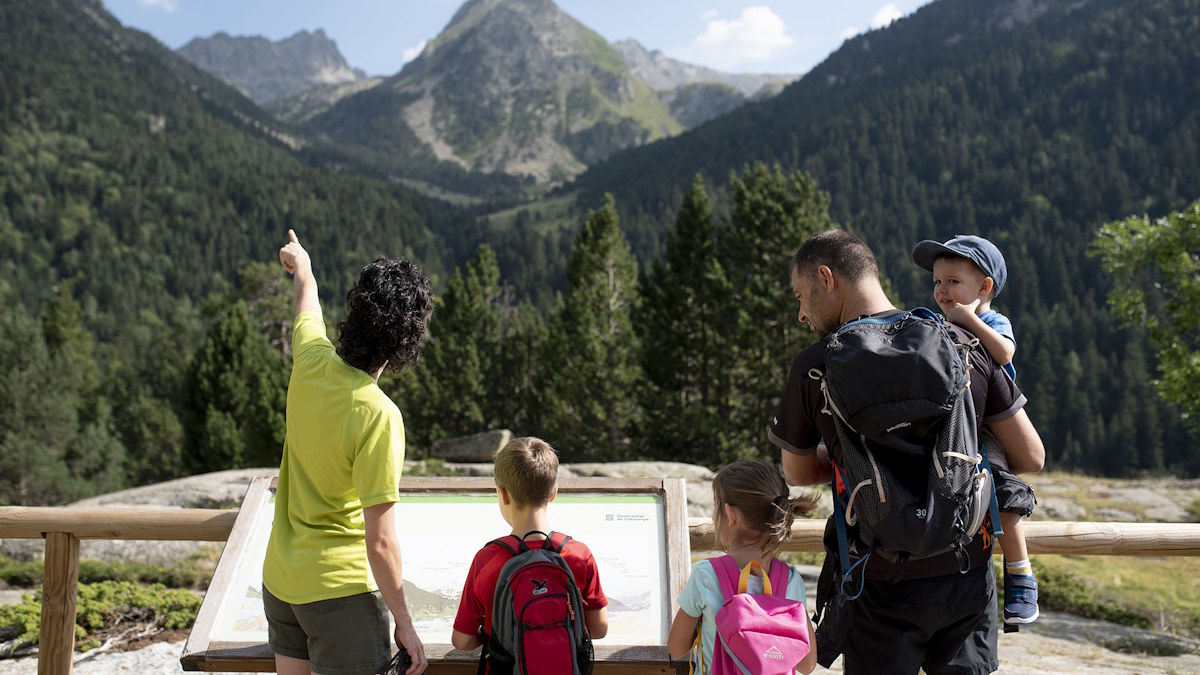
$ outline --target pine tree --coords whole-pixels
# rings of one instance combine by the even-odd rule
[[[66,448],[75,435],[78,424],[78,411],[71,389],[73,374],[55,364],[38,323],[29,318],[19,305],[14,307],[0,307],[0,503],[19,505],[43,505],[64,502],[63,492],[73,481],[65,460]]]
[[[423,351],[421,360],[411,374],[404,374],[393,389],[406,415],[406,432],[413,448],[427,448],[432,441],[484,431],[498,423],[497,405],[489,387],[499,337],[500,311],[498,304],[500,293],[498,267],[490,247],[482,244],[464,269],[455,269],[444,295],[437,299],[438,305],[430,325],[430,338]]]
[[[636,262],[621,232],[614,200],[607,196],[601,210],[588,212],[572,250],[568,265],[569,288],[555,313],[550,339],[552,343],[551,425],[552,443],[569,458],[602,461],[624,458],[630,456],[630,432],[641,415],[634,390],[641,377],[639,362],[639,343],[630,320],[638,301]]]
[[[636,317],[642,344],[642,367],[646,377],[641,398],[645,416],[641,440],[646,456],[703,463],[715,467],[728,458],[726,410],[730,395],[727,355],[731,347],[725,321],[732,308],[725,302],[729,297],[723,269],[716,256],[714,215],[702,178],[697,176],[689,193],[684,198],[672,232],[668,235],[663,258],[655,262],[643,283],[641,310]]]
[[[186,461],[190,468],[199,472],[239,468],[277,465],[281,456],[285,430],[285,373],[278,356],[250,317],[245,302],[236,302],[213,326],[192,360],[189,371],[186,408],[189,434]]]
[[[93,337],[83,325],[79,307],[72,296],[70,284],[64,283],[58,289],[52,302],[45,307],[40,320],[50,358],[57,368],[64,370],[68,383],[64,393],[70,396],[76,408],[78,423],[75,436],[67,445],[63,458],[74,479],[72,486],[63,486],[62,497],[69,498],[73,492],[79,495],[116,490],[125,486],[125,450],[111,431],[111,407],[102,395],[100,388],[100,373],[93,356]]]
[[[489,397],[494,400],[495,412],[498,425],[511,430],[517,435],[541,435],[547,421],[549,379],[555,368],[546,358],[548,327],[540,312],[528,300],[514,307],[510,289],[504,293],[501,339],[498,350],[490,364],[488,382]]]
[[[728,419],[734,434],[732,451],[747,455],[767,451],[764,429],[773,415],[793,357],[798,350],[812,341],[813,335],[797,322],[794,304],[789,302],[791,261],[797,248],[810,234],[835,227],[828,213],[829,196],[820,190],[813,178],[799,171],[786,177],[778,165],[771,169],[760,163],[731,178],[733,207],[718,236],[718,256],[723,265],[731,294],[728,320],[732,347],[727,351],[732,395]]]

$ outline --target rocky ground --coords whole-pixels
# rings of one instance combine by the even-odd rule
[[[1034,626],[1000,637],[1001,673],[1037,675],[1072,673],[1200,673],[1200,641],[1046,611]],[[1049,474],[1034,479],[1040,502],[1038,517],[1060,520],[1101,520],[1145,522],[1181,522],[1193,519],[1192,512],[1200,502],[1200,481],[1170,480],[1121,481]],[[254,469],[207,474],[106,495],[81,502],[76,506],[159,506],[219,508],[238,506],[251,477],[274,474],[274,470]],[[184,642],[177,636],[136,650],[78,653],[72,672],[81,675],[107,675],[121,673],[183,673],[178,663]],[[562,476],[679,476],[688,479],[689,516],[705,517],[711,513],[711,472],[702,467],[664,462],[633,462],[629,463],[563,465]],[[216,544],[196,542],[120,542],[84,541],[80,553],[85,558],[169,563],[199,552],[215,553]],[[40,541],[4,541],[0,548],[7,555],[29,559],[41,556]],[[0,660],[0,675],[37,672],[36,656]],[[451,464],[446,467],[464,474],[487,475],[491,466]],[[0,591],[0,603],[18,601],[23,591]],[[805,568],[810,589],[815,588],[816,568]],[[840,660],[831,671],[841,671]],[[412,467],[415,474],[423,467]]]

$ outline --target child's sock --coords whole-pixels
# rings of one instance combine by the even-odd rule
[[[1007,573],[1011,575],[1021,575],[1032,576],[1033,574],[1030,562],[1027,558],[1019,561],[1013,561],[1005,560],[1005,568]]]

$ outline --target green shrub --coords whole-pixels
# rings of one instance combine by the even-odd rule
[[[145,584],[161,584],[170,588],[206,588],[214,567],[213,562],[201,554],[167,568],[135,562],[105,562],[93,560],[81,560],[79,564],[79,582],[84,583],[97,583],[105,581],[121,581]],[[43,561],[17,561],[0,555],[0,580],[7,586],[21,588],[36,588],[43,583]]]
[[[31,588],[41,585],[43,578],[43,561],[19,561],[0,555],[0,581],[9,586],[23,588]]]
[[[83,651],[99,646],[105,636],[131,624],[169,629],[188,629],[193,625],[202,599],[189,591],[167,588],[161,584],[144,585],[127,581],[103,581],[98,583],[82,583],[78,586],[75,635],[77,648]],[[20,603],[0,607],[0,641],[14,641],[9,653],[37,644],[39,638],[42,597],[40,592],[25,595]]]
[[[79,567],[79,582],[84,583],[96,583],[104,581],[122,581],[146,584],[160,584],[172,588],[193,588],[202,580],[200,572],[192,565],[181,564],[168,568],[134,562],[125,562],[111,563],[89,560],[81,560]]]

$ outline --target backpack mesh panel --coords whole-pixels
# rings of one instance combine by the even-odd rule
[[[834,350],[840,363],[827,362],[829,389],[836,402],[861,401],[846,407],[859,411],[870,410],[875,427],[904,421],[907,414],[915,422],[896,433],[873,433],[865,428],[861,436],[834,415],[841,448],[836,459],[845,473],[843,503],[853,498],[849,515],[855,519],[860,540],[875,552],[892,561],[937,555],[968,543],[979,528],[986,511],[991,483],[979,477],[978,452],[973,402],[967,385],[965,355],[957,351],[946,327],[925,320],[907,319],[892,324],[856,326]],[[919,372],[922,360],[916,352],[938,369],[931,372],[947,386],[958,386],[940,418],[930,423],[929,409],[913,407],[902,391],[908,386],[921,390],[920,377],[908,378],[909,369]],[[936,383],[924,402],[941,396]],[[878,378],[881,372],[904,373],[890,378]],[[865,481],[870,481],[855,493],[855,488]],[[965,457],[947,456],[948,451]],[[876,386],[877,380],[891,384]],[[866,419],[860,414],[855,423]]]

